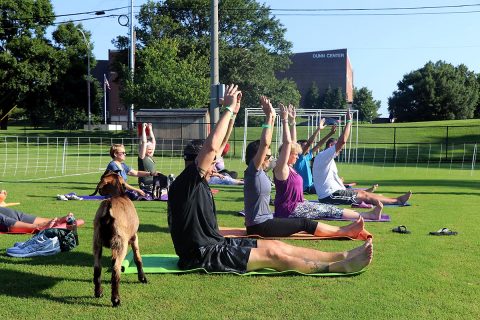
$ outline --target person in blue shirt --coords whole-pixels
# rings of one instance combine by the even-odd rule
[[[303,189],[304,193],[312,194],[316,194],[311,167],[311,163],[314,156],[328,139],[335,134],[337,128],[336,125],[332,126],[331,131],[324,137],[320,140],[311,148],[311,147],[319,133],[321,129],[322,130],[326,127],[324,118],[322,118],[318,127],[310,137],[308,140],[299,140],[297,141],[300,145],[302,149],[302,153],[299,154],[296,163],[295,161],[294,169],[300,174],[303,179]],[[292,125],[296,125],[293,122]]]

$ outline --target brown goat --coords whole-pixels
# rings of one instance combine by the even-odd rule
[[[94,221],[93,251],[94,259],[94,271],[95,297],[101,297],[103,294],[103,289],[101,285],[101,274],[102,268],[101,264],[102,250],[103,246],[111,249],[112,255],[111,299],[113,307],[120,306],[119,285],[121,269],[121,265],[127,253],[128,245],[131,244],[138,273],[138,278],[140,282],[145,283],[147,282],[143,269],[142,261],[139,250],[137,231],[139,226],[139,221],[137,213],[133,203],[125,194],[125,183],[122,177],[114,171],[108,171],[103,174],[96,190],[102,195],[109,195],[112,197],[102,201],[96,213]]]

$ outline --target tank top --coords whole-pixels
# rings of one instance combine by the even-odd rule
[[[294,211],[297,204],[304,201],[303,192],[303,180],[301,176],[293,169],[289,166],[289,174],[287,179],[283,181],[278,180],[274,174],[274,181],[276,189],[275,203],[275,211],[274,216],[281,218],[286,218],[290,216]]]

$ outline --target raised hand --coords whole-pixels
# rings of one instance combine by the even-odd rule
[[[260,97],[260,101],[262,108],[262,109],[266,116],[267,115],[270,113],[271,106],[272,108],[271,103],[267,96],[262,96]]]
[[[231,107],[233,112],[237,113],[240,106],[237,102],[238,95],[242,92],[238,90],[238,86],[236,85],[231,84],[226,86],[225,93],[223,99],[220,99],[220,103],[224,106]]]
[[[291,104],[289,104],[288,108],[288,112],[290,120],[292,120],[294,122],[296,118],[296,111],[295,107]]]
[[[326,127],[325,122],[326,121],[325,118],[322,118],[320,121],[319,127],[317,127],[321,130],[322,130]]]
[[[280,114],[281,120],[284,121],[282,120],[286,120],[288,121],[289,114],[288,107],[284,106],[283,104],[279,104]]]

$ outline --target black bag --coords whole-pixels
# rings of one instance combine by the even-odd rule
[[[45,235],[46,237],[51,238],[58,237],[59,243],[60,243],[60,247],[62,252],[69,251],[76,247],[78,245],[76,240],[75,233],[71,230],[63,228],[49,228],[42,231]]]

